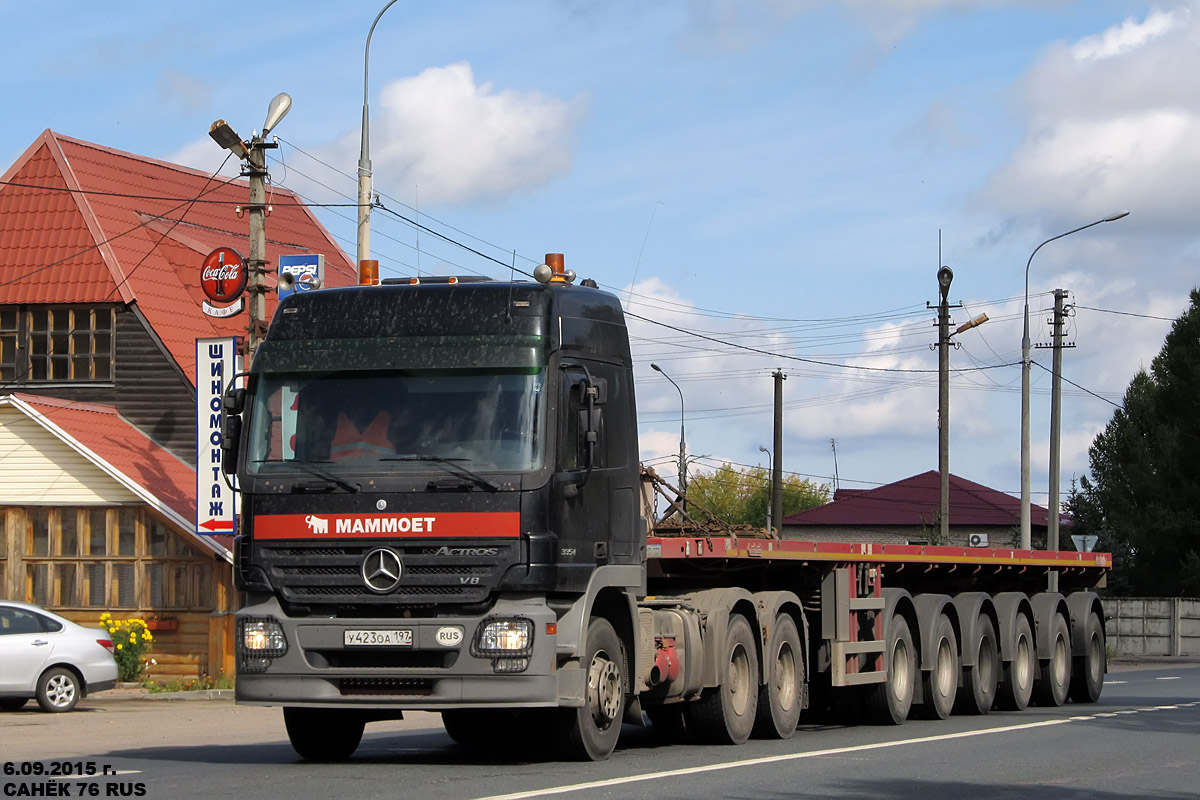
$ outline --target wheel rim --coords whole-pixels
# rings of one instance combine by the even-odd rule
[[[892,659],[892,668],[890,680],[894,697],[903,702],[910,697],[912,690],[912,674],[908,644],[903,639],[897,639],[893,646]]]
[[[1103,652],[1098,635],[1093,635],[1089,641],[1088,664],[1088,673],[1090,678],[1094,685],[1098,685],[1103,679],[1102,667],[1103,657]]]
[[[75,687],[74,682],[64,675],[55,675],[47,682],[46,695],[52,706],[59,708],[69,705],[75,699]]]
[[[937,667],[936,688],[939,695],[948,696],[952,691],[956,677],[953,673],[953,659],[949,642],[943,638],[939,643],[937,661]]]
[[[1053,659],[1053,674],[1056,685],[1066,685],[1069,679],[1070,662],[1069,655],[1064,637],[1060,636],[1056,638]]]
[[[622,694],[620,672],[615,662],[607,658],[607,654],[601,651],[594,656],[589,669],[588,696],[589,710],[598,728],[605,729],[616,719],[619,712]]]
[[[731,703],[734,712],[739,716],[747,714],[750,708],[751,701],[749,659],[744,647],[739,643],[735,647],[731,655],[729,675],[729,687]]]
[[[1030,684],[1032,676],[1032,653],[1028,637],[1022,636],[1018,641],[1013,665],[1014,683],[1019,687],[1024,688]]]
[[[796,682],[796,664],[795,655],[789,642],[781,642],[777,656],[775,674],[776,694],[780,707],[786,711],[793,707],[797,699]]]

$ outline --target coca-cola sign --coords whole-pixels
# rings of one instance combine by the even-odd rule
[[[219,247],[211,252],[203,261],[201,279],[201,287],[207,297],[214,302],[228,303],[237,299],[245,289],[248,281],[248,273],[241,255],[231,247]]]

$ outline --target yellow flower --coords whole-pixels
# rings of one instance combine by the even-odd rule
[[[111,627],[107,629],[110,634],[114,634],[117,632],[117,628],[115,627]]]
[[[122,650],[123,649],[123,645],[119,643],[116,646],[117,651],[118,650]]]
[[[135,632],[130,634],[130,642],[132,643],[136,643],[137,641],[137,633]]]
[[[152,634],[148,631],[146,631],[143,635],[144,641],[149,642],[153,640]]]

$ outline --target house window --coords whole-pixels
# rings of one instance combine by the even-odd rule
[[[54,382],[109,382],[113,380],[115,313],[114,307],[81,307],[11,306],[0,309],[0,378],[5,383],[24,384]]]
[[[214,601],[212,560],[144,508],[64,508],[30,507],[0,509],[0,581],[10,572],[6,565],[5,523],[12,525],[17,558],[24,563],[12,577],[18,582],[12,586],[13,597],[54,609],[126,610],[132,612],[162,609],[185,611],[212,610]]]

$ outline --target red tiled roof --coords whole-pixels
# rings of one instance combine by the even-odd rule
[[[31,415],[74,448],[124,484],[162,511],[208,547],[227,555],[233,537],[194,536],[196,474],[194,469],[167,450],[156,444],[139,429],[128,422],[111,406],[70,401],[21,393],[15,393],[0,400],[11,402],[18,408]]]
[[[205,255],[223,244],[247,254],[248,221],[234,210],[248,203],[249,184],[74,139],[46,130],[4,174],[0,188],[0,305],[115,302],[135,303],[185,373],[193,377],[195,338],[246,334],[246,314],[224,319],[207,318],[201,311],[200,266]],[[267,195],[273,209],[266,220],[268,263],[275,264],[281,254],[324,253],[327,287],[355,283],[354,264],[294,193],[273,187]],[[267,317],[274,313],[275,295],[267,294]]]
[[[833,502],[785,517],[784,525],[845,525],[849,526],[886,525],[918,526],[934,524],[940,504],[940,477],[938,471],[929,471],[894,483],[868,490],[841,490],[836,493]],[[949,507],[951,525],[1012,527],[1020,524],[1020,499],[954,475],[950,475]],[[1031,504],[1031,525],[1044,527],[1048,526],[1048,509]]]

